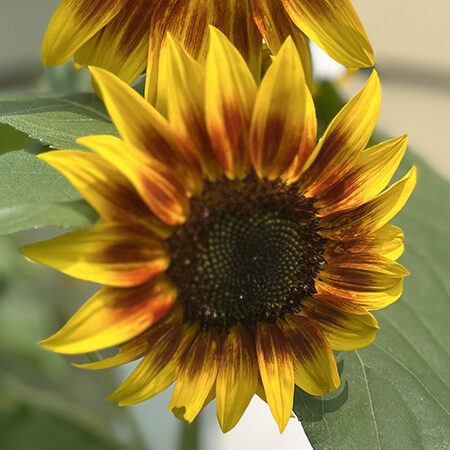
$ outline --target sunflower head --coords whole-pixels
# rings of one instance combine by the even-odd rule
[[[191,422],[208,402],[216,397],[218,421],[225,432],[239,421],[254,393],[266,400],[281,431],[291,416],[294,384],[315,396],[338,388],[340,380],[332,350],[355,350],[373,342],[378,325],[369,311],[383,308],[399,298],[406,270],[395,261],[403,249],[403,232],[388,222],[405,204],[415,184],[415,170],[385,190],[406,149],[406,136],[366,148],[377,119],[380,103],[380,86],[375,70],[364,88],[343,107],[317,143],[315,110],[297,49],[291,38],[285,42],[259,85],[242,57],[222,33],[212,27],[205,63],[196,62],[171,35],[161,53],[158,97],[156,109],[115,76],[100,68],[90,68],[107,108],[121,136],[89,136],[78,140],[93,152],[71,150],[47,152],[39,157],[63,173],[98,212],[101,220],[90,229],[70,233],[22,248],[24,255],[70,275],[105,285],[54,335],[41,343],[46,349],[67,354],[84,353],[119,345],[120,351],[113,357],[79,367],[94,369],[112,367],[142,358],[136,369],[109,398],[124,406],[144,401],[175,383],[169,410]]]

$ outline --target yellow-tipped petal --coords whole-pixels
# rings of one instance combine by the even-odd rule
[[[145,96],[152,104],[155,100],[157,95],[160,50],[164,47],[166,38],[169,34],[174,37],[193,58],[202,60],[206,55],[208,40],[208,25],[213,22],[214,12],[214,7],[210,2],[206,2],[202,0],[180,0],[176,2],[176,8],[168,6],[166,2],[159,2],[155,9],[149,29],[150,35],[150,45],[148,57]]]
[[[107,109],[114,123],[123,139],[145,154],[157,160],[178,174],[190,191],[197,192],[201,173],[198,166],[198,162],[194,155],[183,153],[187,148],[178,146],[175,136],[170,125],[164,117],[133,89],[114,75],[100,68],[90,67],[92,75]]]
[[[305,35],[293,22],[286,11],[280,0],[250,0],[251,5],[255,22],[263,39],[266,43],[272,54],[277,54],[281,48],[286,39],[290,36],[294,42],[300,55],[307,83],[310,89],[313,89],[314,85],[312,78],[312,70],[308,39]]]
[[[207,56],[209,37],[209,25],[215,26],[227,36],[247,62],[256,80],[258,80],[261,72],[261,57],[262,41],[252,18],[249,2],[240,0],[222,0],[218,2],[213,2],[202,0],[177,0],[176,7],[168,7],[166,2],[159,2],[152,17],[150,28],[150,46],[147,70],[148,76],[146,82],[146,98],[153,102],[156,95],[158,80],[158,63],[160,49],[164,46],[167,33],[171,34],[186,50],[196,60],[203,61]]]
[[[327,392],[336,390],[340,386],[340,381],[335,359],[331,349],[326,339],[318,325],[309,318],[301,316],[286,316],[286,320],[280,322],[284,334],[291,347],[296,385],[309,394],[317,396],[323,395]]]
[[[280,0],[285,7],[292,20],[309,38],[340,63],[350,68],[370,67],[374,65],[373,51],[359,18],[349,0]]]
[[[118,402],[119,406],[125,406],[138,403],[146,400],[159,393],[168,387],[175,381],[180,360],[194,340],[198,330],[198,326],[194,325],[190,326],[185,324],[180,326],[169,329],[150,349],[148,353],[136,368],[115,392],[107,399]]]
[[[307,169],[303,176],[302,184],[307,187],[307,195],[314,196],[326,189],[350,170],[353,166],[355,159],[366,146],[373,132],[378,118],[381,101],[381,90],[378,73],[374,70],[363,89],[346,104],[331,122],[306,164]]]
[[[127,83],[134,81],[144,70],[147,63],[149,26],[156,2],[151,0],[143,2],[128,1],[126,5],[102,30],[97,33],[77,50],[74,57],[75,62],[81,66],[97,66],[112,72]]]
[[[103,359],[99,361],[95,361],[87,363],[72,363],[73,366],[80,369],[89,370],[98,370],[107,369],[115,367],[122,365],[127,364],[140,358],[144,355],[147,348],[144,344],[139,346],[131,347],[125,350],[122,350],[122,345],[120,352],[111,357]]]
[[[170,122],[184,143],[191,148],[191,152],[196,155],[200,162],[203,171],[207,178],[216,179],[220,177],[222,173],[212,150],[205,119],[205,96],[204,67],[192,58],[172,36],[168,35],[166,44],[161,51],[159,69],[157,106],[159,111],[166,111]]]
[[[169,225],[179,225],[185,221],[189,210],[189,203],[185,189],[171,169],[132,145],[114,136],[99,135],[80,138],[76,141],[96,152],[112,164],[125,175],[140,195],[143,200],[158,218]]]
[[[86,353],[99,350],[118,345],[131,339],[140,334],[168,312],[174,303],[176,296],[176,289],[167,279],[159,278],[151,282],[132,288],[122,288],[106,287],[102,289],[83,305],[57,333],[39,344],[45,348],[55,352],[67,354]]]
[[[45,65],[51,66],[61,64],[68,60],[76,50],[113,19],[122,9],[128,0],[62,0],[58,8],[55,12],[49,24],[45,34],[42,49],[42,58]]]
[[[395,261],[402,254],[404,249],[403,240],[404,235],[401,229],[390,224],[386,224],[378,230],[354,240],[346,241],[329,241],[326,246],[325,259],[352,254],[367,253],[383,256]]]
[[[387,306],[397,300],[401,295],[404,277],[409,275],[408,271],[401,265],[387,258],[371,254],[352,254],[329,259],[318,277],[320,281],[316,281],[316,288],[319,292],[354,300],[359,305],[368,310],[380,309]]]
[[[83,151],[59,150],[41,154],[37,157],[46,162],[64,175],[74,185],[84,198],[99,214],[102,218],[111,221],[138,221],[146,218],[150,220],[152,215],[148,208],[126,177],[110,163],[100,156]]]
[[[52,267],[73,277],[108,285],[120,287],[136,286],[147,281],[163,272],[169,266],[169,256],[166,244],[146,229],[137,225],[113,223],[101,223],[87,230],[78,231],[64,234],[50,240],[31,244],[21,248],[21,252],[26,256],[35,261]]]
[[[403,178],[381,194],[360,206],[348,211],[344,211],[331,214],[323,218],[320,223],[321,233],[324,237],[335,240],[340,241],[352,240],[356,238],[373,232],[379,229],[395,216],[402,208],[411,194],[416,184],[416,170],[414,166]]]
[[[220,339],[216,330],[210,329],[211,330],[201,332],[192,345],[190,351],[185,354],[180,364],[176,382],[169,406],[169,411],[175,410],[175,414],[182,417],[189,422],[192,422],[201,410],[216,380],[221,351]]]
[[[302,309],[301,314],[314,321],[321,329],[330,345],[331,349],[341,351],[350,351],[365,347],[374,341],[378,328],[377,322],[373,316],[363,308],[353,303],[351,310],[348,307],[344,309],[340,306],[339,302],[332,299],[316,295],[302,304]]]
[[[283,334],[276,325],[268,323],[259,322],[257,328],[256,346],[257,356],[260,374],[266,397],[273,416],[278,425],[281,433],[285,428],[292,413],[294,390],[294,371],[291,348]]]
[[[244,328],[239,326],[231,329],[225,341],[221,360],[218,372],[216,385],[217,409],[217,415],[219,423],[223,432],[231,430],[238,422],[256,391],[259,379],[254,337]]]
[[[316,205],[319,214],[323,216],[340,210],[352,208],[370,200],[380,193],[387,185],[398,167],[405,152],[407,145],[407,136],[402,137],[384,142],[374,146],[360,153],[357,157],[352,168],[327,189],[318,195]]]
[[[283,174],[297,157],[297,165],[301,168],[314,147],[316,138],[316,121],[313,102],[306,83],[301,61],[292,39],[288,38],[266,73],[258,92],[252,118],[250,134],[250,155],[254,169],[260,177],[275,178]]]
[[[248,145],[248,130],[257,90],[256,84],[249,69],[244,60],[237,50],[223,34],[211,26],[209,50],[206,63],[205,95],[206,109],[206,122],[211,142],[217,159],[228,178],[243,177],[249,168]]]
[[[138,336],[125,343],[120,345],[120,351],[113,356],[99,361],[78,364],[72,363],[75,367],[87,370],[97,370],[115,367],[121,365],[126,364],[140,358],[146,354],[158,340],[170,330],[180,325],[182,318],[182,312],[181,308],[175,306],[160,320]]]

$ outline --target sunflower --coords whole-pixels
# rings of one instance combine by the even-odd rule
[[[90,229],[67,233],[47,241],[26,246],[21,251],[28,257],[74,277],[105,284],[57,333],[40,343],[44,348],[63,354],[79,354],[119,346],[121,351],[101,361],[77,365],[86,369],[110,368],[142,358],[135,370],[109,398],[124,406],[142,402],[175,383],[169,408],[177,416],[191,422],[208,402],[216,398],[218,422],[225,432],[235,427],[255,392],[267,402],[280,429],[284,430],[292,412],[294,384],[315,397],[338,388],[340,380],[332,350],[355,350],[373,342],[378,326],[370,311],[382,308],[399,299],[406,270],[394,260],[402,253],[403,232],[387,222],[401,209],[415,186],[415,169],[384,191],[406,150],[406,136],[365,149],[376,122],[380,104],[380,84],[375,70],[363,90],[344,106],[317,144],[315,111],[298,52],[292,38],[287,39],[258,87],[244,58],[219,30],[212,28],[206,63],[197,62],[170,36],[160,58],[165,89],[161,89],[156,109],[116,76],[100,68],[90,68],[106,106],[121,136],[88,136],[77,141],[94,152],[71,150],[52,151],[38,156],[66,176],[102,218]]]
[[[95,65],[111,71],[127,82],[133,81],[146,67],[148,56],[148,96],[153,99],[155,95],[158,63],[160,48],[168,31],[179,40],[194,58],[205,57],[208,49],[208,24],[214,25],[227,35],[245,58],[258,81],[261,68],[262,38],[273,53],[277,53],[285,39],[291,35],[305,62],[309,60],[307,37],[315,42],[336,60],[350,68],[372,67],[374,62],[372,49],[359,19],[349,0],[334,1],[330,0],[224,0],[218,1],[200,0],[62,0],[51,20],[44,38],[42,56],[45,65],[59,65],[73,56],[77,66]]]

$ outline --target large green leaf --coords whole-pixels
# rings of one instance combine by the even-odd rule
[[[297,390],[294,410],[300,420],[314,449],[450,449],[450,284],[448,273],[450,246],[450,235],[448,225],[450,221],[450,186],[424,164],[409,156],[404,162],[399,172],[403,172],[415,162],[418,166],[418,184],[408,204],[393,222],[402,228],[405,234],[406,250],[400,261],[412,274],[406,279],[403,297],[392,306],[374,314],[381,325],[376,341],[368,347],[359,351],[339,354],[342,384],[338,391],[317,399]]]
[[[6,234],[25,229],[52,226],[64,228],[84,228],[95,222],[97,217],[95,212],[83,201],[78,193],[61,174],[31,154],[24,151],[15,151],[0,156],[0,234]]]
[[[49,145],[54,148],[68,149],[81,147],[75,142],[78,137],[99,134],[118,134],[102,103],[94,94],[86,93],[76,93],[74,94],[47,94],[37,95],[33,94],[15,95],[0,95],[0,123],[7,124],[44,144]]]

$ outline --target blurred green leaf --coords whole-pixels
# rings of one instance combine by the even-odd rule
[[[95,212],[83,201],[78,193],[62,175],[45,163],[39,160],[35,156],[24,151],[6,153],[0,157],[0,234],[6,234],[25,229],[52,226],[71,229],[87,227],[96,221],[97,217]]]
[[[450,247],[450,208],[447,200],[450,196],[450,185],[414,155],[408,154],[398,171],[403,174],[415,163],[418,167],[418,184],[407,205],[393,222],[404,230],[406,251],[399,261],[412,273],[406,280],[403,295],[394,305],[375,313],[380,327],[376,341],[367,348],[353,352],[338,353],[342,384],[339,390],[321,397],[311,397],[297,388],[294,409],[312,445],[316,450],[341,449],[450,449],[450,327],[450,282],[448,274]],[[328,105],[333,116],[340,104]],[[327,114],[323,120],[324,124],[331,115]]]
[[[41,89],[47,93],[58,93],[93,92],[91,84],[91,76],[89,70],[85,68],[79,69],[75,69],[73,61],[69,61],[64,64],[57,66],[43,68],[41,84]]]
[[[318,85],[318,89],[314,96],[314,101],[318,122],[318,135],[321,136],[325,130],[326,126],[332,121],[337,113],[342,107],[344,103],[342,98],[336,90],[334,84],[328,81],[324,81]]]
[[[100,437],[70,421],[48,412],[35,409],[25,405],[16,405],[12,411],[0,411],[0,448],[7,450],[72,450],[111,450],[125,448],[113,441]]]
[[[131,85],[141,96],[144,96],[145,90],[146,75],[144,74],[143,74],[139,76]]]
[[[0,124],[0,154],[8,152],[25,148],[29,144],[30,140],[27,135],[21,132],[16,130],[8,125]]]
[[[47,144],[54,148],[68,149],[83,148],[75,142],[78,137],[99,134],[106,134],[117,135],[117,131],[111,121],[102,103],[93,93],[76,93],[74,94],[48,94],[0,95],[0,123],[7,124],[44,144]]]
[[[98,372],[94,377],[92,373],[74,368],[69,363],[68,359],[40,348],[36,343],[56,331],[93,292],[96,286],[74,280],[42,265],[30,262],[20,255],[17,247],[31,239],[46,237],[50,230],[24,232],[0,238],[0,275],[6,283],[0,293],[0,449],[10,450],[23,449],[119,449],[138,450],[144,448],[127,409],[122,409],[104,399],[118,384],[111,371]]]

